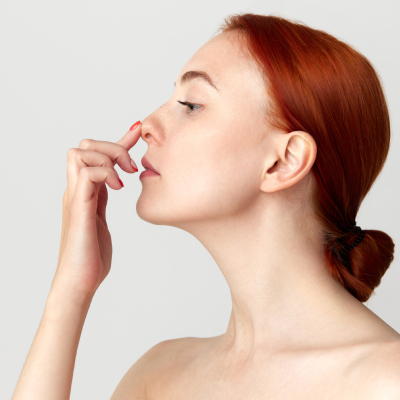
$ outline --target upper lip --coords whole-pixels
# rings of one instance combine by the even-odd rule
[[[145,157],[145,156],[141,159],[141,163],[142,165],[145,169],[149,169],[157,173],[159,173],[156,170],[152,165]]]

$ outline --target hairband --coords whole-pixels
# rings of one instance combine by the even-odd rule
[[[358,245],[362,240],[364,236],[364,231],[358,226],[356,226],[356,221],[354,221],[353,225],[350,227],[344,236],[354,236],[352,235],[356,232],[361,232],[360,236],[351,244],[347,247],[351,249],[352,249]]]

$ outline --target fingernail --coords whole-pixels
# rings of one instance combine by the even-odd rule
[[[118,178],[119,181],[122,187],[124,187],[124,185],[120,178]]]
[[[130,130],[130,131],[135,129],[140,123],[140,120],[138,121],[134,124],[133,124],[129,130]]]
[[[134,172],[138,172],[138,170],[137,166],[133,160],[131,158],[131,164],[136,171]]]

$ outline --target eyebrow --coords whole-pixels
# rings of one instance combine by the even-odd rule
[[[183,74],[180,80],[181,85],[185,83],[194,79],[201,79],[206,82],[211,86],[215,88],[218,92],[219,90],[210,77],[207,73],[203,71],[196,70],[194,71],[188,71]],[[176,86],[176,82],[175,81],[174,86]]]

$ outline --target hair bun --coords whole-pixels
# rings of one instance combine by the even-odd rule
[[[354,296],[361,302],[367,301],[373,293],[375,288],[379,285],[383,276],[389,267],[394,258],[394,249],[395,245],[391,237],[384,232],[377,230],[364,230],[359,229],[355,231],[362,232],[355,241],[359,240],[356,246],[351,242],[355,239],[353,235],[346,235],[331,241],[325,246],[325,254],[332,276],[338,281]]]
[[[357,225],[356,220],[352,225],[343,236],[343,237],[336,239],[336,241],[344,243],[342,242],[349,239],[355,239],[356,240],[352,240],[350,244],[347,244],[346,248],[350,250],[357,246],[362,240],[364,236],[364,232],[361,228],[361,227]]]

